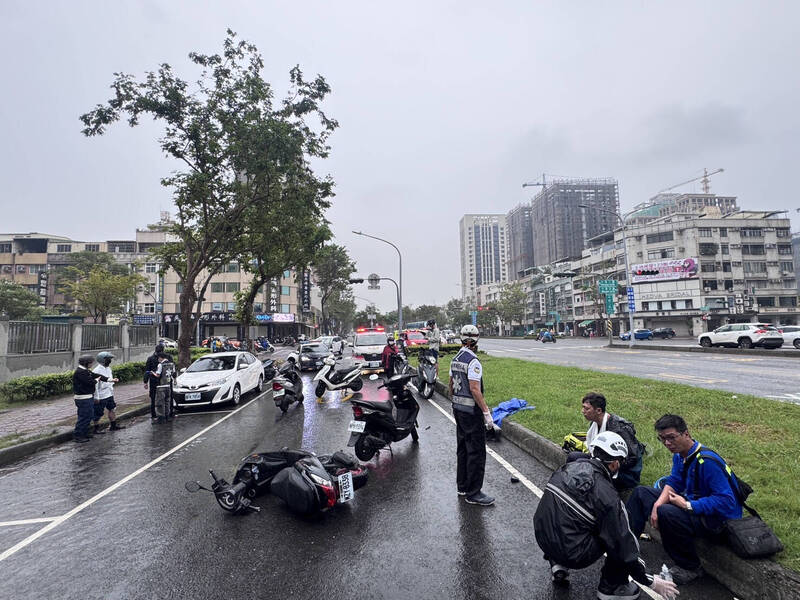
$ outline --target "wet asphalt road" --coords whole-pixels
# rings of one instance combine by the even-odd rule
[[[420,442],[417,447],[407,439],[394,444],[394,457],[385,451],[373,465],[369,482],[350,504],[339,506],[318,519],[300,519],[290,514],[277,499],[268,496],[256,499],[263,511],[242,516],[230,516],[219,509],[210,493],[189,494],[183,487],[186,480],[208,481],[208,467],[228,477],[242,455],[288,446],[306,448],[321,453],[345,448],[352,408],[335,393],[327,393],[325,402],[317,403],[308,384],[305,401],[282,416],[267,394],[250,400],[234,412],[186,413],[169,425],[153,425],[145,418],[122,431],[81,445],[67,444],[41,453],[0,472],[0,521],[69,517],[0,562],[0,598],[28,599],[51,598],[325,598],[594,599],[600,565],[574,573],[569,589],[553,589],[533,535],[532,520],[538,497],[521,483],[511,483],[510,474],[498,461],[488,457],[485,490],[498,498],[490,509],[466,505],[455,493],[454,425],[431,403],[423,401],[420,416]],[[508,441],[490,446],[541,490],[550,473]],[[41,530],[47,523],[0,526],[0,553]],[[707,578],[682,590],[681,600],[732,598],[722,587]],[[92,503],[93,498],[211,425],[208,431]],[[664,558],[652,542],[642,542],[649,569],[657,571]],[[387,397],[368,380],[361,393],[366,397]]]
[[[651,343],[675,345],[675,351],[670,351],[604,347],[608,340],[598,338],[592,339],[579,338],[559,340],[556,344],[518,339],[485,339],[480,341],[480,348],[492,355],[516,358],[557,365],[603,371],[690,385],[703,388],[725,390],[735,393],[743,393],[800,404],[800,349],[797,358],[770,356],[768,350],[764,350],[764,355],[706,354],[682,351],[680,347],[692,343],[686,340],[657,340]],[[646,345],[646,341],[637,341],[637,344]]]

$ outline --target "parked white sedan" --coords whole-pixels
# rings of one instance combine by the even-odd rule
[[[800,349],[800,326],[779,326],[779,328],[782,332],[782,336],[784,340],[784,344],[790,344],[794,346],[794,348]]]
[[[174,383],[173,394],[177,406],[210,405],[228,402],[234,405],[238,404],[243,394],[255,389],[259,393],[263,390],[264,378],[263,364],[248,352],[224,352],[206,355],[199,358],[186,369],[182,370]]]

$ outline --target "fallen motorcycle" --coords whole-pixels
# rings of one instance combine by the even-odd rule
[[[210,472],[213,482],[210,489],[195,481],[187,481],[185,486],[188,491],[195,492],[202,489],[213,493],[219,506],[227,512],[239,514],[251,511],[259,512],[261,508],[252,504],[252,499],[269,491],[283,500],[291,512],[302,515],[312,515],[326,511],[337,504],[346,503],[354,497],[354,492],[366,484],[369,472],[351,455],[341,452],[318,456],[310,451],[283,449],[278,451],[253,454],[244,458],[236,468],[232,484]]]

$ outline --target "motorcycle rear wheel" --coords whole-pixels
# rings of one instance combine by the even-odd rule
[[[422,395],[425,399],[429,399],[432,397],[435,390],[433,385],[427,382],[426,381],[424,385],[423,384]]]
[[[367,440],[365,435],[361,435],[357,440],[355,444],[355,453],[358,459],[364,461],[369,461],[375,456],[376,451]]]
[[[288,411],[288,408],[290,404],[290,400],[288,398],[284,397],[284,399],[282,399],[279,407],[282,412],[285,413]]]
[[[327,389],[326,385],[325,384],[321,382],[316,386],[315,393],[317,398],[321,398],[324,394]]]
[[[363,380],[359,377],[352,382],[349,387],[354,391],[356,392],[362,389],[363,385]]]

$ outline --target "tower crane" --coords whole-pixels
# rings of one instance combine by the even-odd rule
[[[702,185],[703,193],[708,194],[710,193],[710,186],[709,177],[724,171],[722,167],[709,172],[705,167],[703,176],[693,178],[688,180],[661,190],[657,193],[664,193],[673,189],[695,181],[702,180]]]
[[[542,174],[542,181],[540,182],[527,182],[522,184],[523,188],[527,187],[540,186],[544,189],[546,186],[546,174]]]

